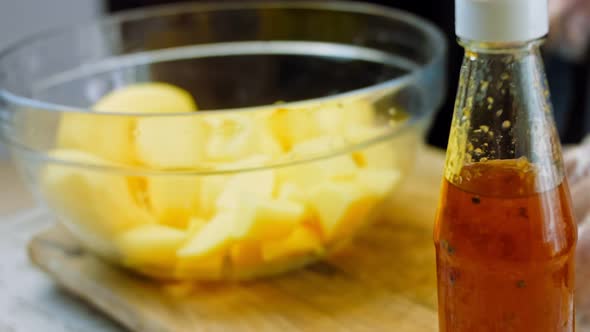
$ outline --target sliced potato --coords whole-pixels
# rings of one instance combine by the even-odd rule
[[[176,262],[176,252],[187,238],[186,232],[167,226],[154,224],[137,227],[124,232],[117,236],[116,242],[126,264],[133,266],[140,266],[144,265],[164,267],[173,267]]]
[[[200,208],[202,184],[199,177],[195,176],[153,176],[147,179],[147,191],[149,199],[153,212],[157,218],[159,223],[182,229],[186,229],[191,218],[199,214]]]
[[[361,207],[366,197],[366,195],[360,186],[352,183],[346,183],[328,182],[316,187],[310,194],[310,202],[319,219],[323,231],[326,237],[330,239],[337,235],[339,231],[353,223],[354,219],[366,217],[363,214],[358,212],[359,209],[365,211]]]
[[[68,224],[80,229],[80,233],[89,233],[107,240],[122,232],[134,227],[154,223],[154,218],[146,211],[138,206],[126,177],[120,174],[113,174],[100,170],[94,170],[80,166],[75,166],[56,164],[50,164],[45,169],[42,175],[41,183],[42,191],[50,206],[56,210],[62,218],[68,219]],[[55,150],[50,155],[61,160],[81,163],[89,166],[112,165],[110,162],[85,152],[69,150]]]
[[[110,161],[126,164],[136,163],[136,154],[134,142],[134,137],[136,122],[134,116],[124,117],[116,115],[90,113],[78,113],[64,114],[61,120],[57,140],[57,147],[64,149],[75,149],[91,153]],[[97,112],[155,113],[188,112],[196,110],[196,106],[191,96],[183,90],[168,84],[160,83],[146,83],[133,85],[116,90],[102,98],[93,108]]]
[[[265,261],[271,261],[300,254],[315,253],[321,253],[323,250],[323,244],[319,235],[313,230],[304,226],[299,226],[285,239],[279,238],[272,241],[265,242],[262,246],[262,256]]]

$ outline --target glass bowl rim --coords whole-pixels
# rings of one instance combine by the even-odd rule
[[[0,51],[0,63],[8,56],[31,44],[51,37],[69,33],[83,27],[91,26],[116,25],[126,21],[132,21],[161,16],[176,15],[189,12],[207,12],[264,8],[275,9],[305,9],[346,12],[354,14],[365,14],[400,21],[425,34],[434,47],[431,55],[427,61],[408,73],[386,81],[366,87],[329,96],[283,103],[279,105],[267,105],[215,110],[201,110],[190,113],[139,113],[102,111],[98,112],[88,109],[41,101],[19,95],[0,87],[0,104],[7,103],[44,112],[91,114],[95,116],[108,116],[141,118],[145,117],[164,118],[218,114],[226,114],[250,112],[271,112],[279,108],[293,109],[302,108],[309,104],[315,104],[367,95],[378,91],[400,87],[409,82],[416,81],[444,59],[448,46],[442,31],[431,22],[409,12],[384,6],[353,1],[328,1],[324,2],[284,0],[265,2],[247,0],[241,1],[218,3],[211,1],[200,3],[193,2],[159,5],[138,9],[124,11],[114,14],[100,16],[91,20],[67,25],[40,32],[14,42]],[[0,130],[0,140],[30,155],[44,155],[41,159],[45,162],[88,168],[105,169],[116,172],[150,174],[212,175],[256,170],[286,166],[325,159],[351,151],[362,149],[394,137],[426,119],[439,105],[431,105],[431,110],[411,113],[404,122],[380,135],[318,156],[312,156],[298,160],[275,164],[221,171],[189,171],[148,169],[137,166],[122,167],[122,165],[110,166],[89,164],[69,161],[53,157],[46,153],[13,141]]]

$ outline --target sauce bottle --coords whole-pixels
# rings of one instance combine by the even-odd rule
[[[549,92],[539,48],[548,30],[547,0],[456,0],[456,31],[465,52],[448,149],[440,202],[436,218],[434,237],[437,259],[439,318],[441,332],[472,332],[501,331],[562,332],[575,330],[574,289],[574,256],[577,234],[562,158],[561,148],[553,118]]]

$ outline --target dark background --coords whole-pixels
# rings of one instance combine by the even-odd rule
[[[579,142],[590,130],[590,59],[587,52],[586,58],[577,63],[570,63],[549,52],[545,52],[545,60],[555,108],[555,117],[562,141],[567,144]],[[449,43],[448,70],[449,76],[447,98],[438,115],[429,135],[429,143],[442,147],[446,146],[453,109],[454,100],[463,53],[462,49],[456,43],[454,33],[454,0],[374,0],[365,2],[384,5],[412,12],[433,22],[445,32]],[[107,9],[112,12],[146,6],[183,1],[149,0],[108,0]]]

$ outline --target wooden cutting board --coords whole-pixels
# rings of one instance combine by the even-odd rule
[[[106,264],[81,248],[63,227],[56,226],[37,236],[30,242],[29,251],[32,261],[65,288],[87,301],[131,330],[144,332],[183,331],[258,331],[373,331],[428,332],[437,330],[435,257],[432,241],[432,229],[443,164],[443,152],[425,147],[414,173],[404,184],[389,204],[388,215],[359,235],[354,244],[329,260],[283,276],[256,282],[224,284],[158,284],[130,274]]]

